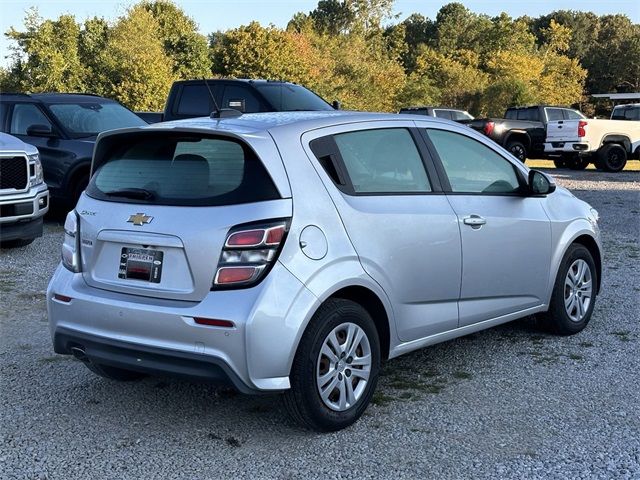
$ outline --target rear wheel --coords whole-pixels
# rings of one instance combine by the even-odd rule
[[[542,323],[545,328],[560,335],[574,335],[584,329],[590,320],[596,300],[597,282],[597,272],[592,255],[587,248],[579,244],[571,244],[560,266],[553,291],[549,310],[541,316]]]
[[[587,168],[590,163],[590,159],[583,157],[576,156],[567,161],[567,164],[571,170],[583,170]]]
[[[302,338],[295,357],[290,376],[291,389],[284,393],[284,403],[292,418],[305,427],[320,431],[335,431],[353,424],[365,411],[376,387],[380,365],[380,349],[378,333],[370,314],[357,303],[342,299],[331,299],[324,303],[313,317]]]
[[[618,144],[606,144],[599,149],[597,154],[598,156],[598,161],[597,165],[605,171],[614,172],[618,172],[624,169],[627,161],[627,153],[624,147]]]
[[[567,168],[567,163],[565,159],[563,158],[555,158],[557,159],[553,159],[554,165],[557,169],[563,169]]]
[[[509,141],[506,146],[506,149],[522,162],[524,163],[527,157],[527,153],[526,148],[524,144],[518,141]]]
[[[88,360],[83,362],[88,369],[97,375],[111,380],[120,381],[133,381],[141,379],[147,376],[146,374],[111,366],[97,363]]]

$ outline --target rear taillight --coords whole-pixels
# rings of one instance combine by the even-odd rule
[[[288,229],[288,220],[281,219],[258,224],[239,225],[230,230],[228,234],[221,254],[211,289],[245,287],[253,286],[263,279],[276,260],[281,248],[284,243]]]
[[[578,137],[585,137],[586,135],[585,127],[588,125],[588,122],[583,120],[580,120],[578,124]]]
[[[484,126],[483,131],[485,135],[490,136],[493,132],[495,127],[495,123],[492,121],[487,121]]]
[[[80,272],[80,243],[79,218],[75,210],[68,213],[65,221],[64,228],[65,233],[62,248],[62,263],[67,269],[75,273]]]

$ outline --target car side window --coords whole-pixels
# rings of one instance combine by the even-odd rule
[[[412,193],[431,192],[432,190],[421,156],[411,134],[407,129],[399,128],[389,128],[385,129],[364,130],[333,135],[334,139],[355,193]]]
[[[452,192],[459,193],[480,193],[509,194],[516,193],[520,187],[515,168],[509,161],[485,145],[467,136],[449,131],[433,129],[427,129],[428,136],[434,146],[441,161],[450,184]]]
[[[556,108],[547,108],[546,111],[548,121],[552,121],[563,120],[564,118],[562,109]]]
[[[248,87],[232,85],[226,85],[223,96],[223,104],[221,108],[230,108],[249,113],[254,112],[261,112],[261,105],[258,98]]]
[[[436,109],[434,112],[435,117],[442,118],[450,120],[452,119],[452,112],[447,110],[443,110]]]
[[[53,129],[51,123],[37,105],[28,103],[18,103],[14,105],[11,120],[9,133],[17,135],[27,135],[27,129],[34,125],[46,125]]]
[[[176,114],[180,115],[197,116],[208,116],[213,110],[211,103],[211,95],[205,85],[184,85],[182,88],[176,111]],[[215,87],[211,87],[213,93],[215,96]]]
[[[566,119],[573,120],[583,119],[584,117],[578,112],[574,110],[569,109],[565,109],[564,111]]]

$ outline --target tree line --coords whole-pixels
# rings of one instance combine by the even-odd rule
[[[590,12],[558,11],[535,18],[525,17],[513,18],[504,13],[494,18],[473,12],[460,3],[450,3],[442,7],[434,20],[414,13],[402,20],[393,14],[393,0],[321,0],[313,11],[296,13],[285,29],[254,23],[205,36],[199,33],[197,23],[169,0],[142,0],[113,22],[97,16],[81,22],[69,14],[50,20],[42,19],[35,8],[27,12],[22,29],[12,28],[4,34],[13,41],[9,66],[0,70],[0,90],[26,92],[58,91],[67,92],[90,92],[114,98],[135,110],[161,110],[173,80],[211,77],[267,78],[287,80],[303,84],[330,101],[338,98],[346,109],[397,111],[400,107],[414,105],[442,105],[465,109],[476,115],[499,115],[510,105],[544,103],[579,106],[588,113],[594,113],[588,95],[592,93],[640,90],[640,27],[623,14],[598,16]]]

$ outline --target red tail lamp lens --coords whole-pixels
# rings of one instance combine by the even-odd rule
[[[285,225],[272,228],[267,231],[266,245],[272,246],[275,245],[279,245],[283,238],[285,234]]]
[[[213,319],[198,317],[193,317],[196,324],[211,326],[221,327],[226,328],[233,328],[234,326],[233,322],[227,320]]]
[[[240,282],[244,282],[250,280],[254,275],[256,271],[256,267],[250,266],[245,267],[224,267],[219,269],[217,275],[215,283],[218,284],[227,284]]]
[[[486,123],[484,127],[484,131],[485,135],[489,136],[493,133],[495,125],[495,123],[491,121],[490,121]]]
[[[229,236],[227,240],[226,245],[232,247],[237,247],[256,246],[261,244],[263,240],[265,231],[262,229],[255,230],[250,230],[238,232],[233,234]]]
[[[585,137],[586,135],[585,127],[589,124],[587,123],[589,122],[581,120],[578,124],[578,137]]]
[[[54,294],[54,299],[65,303],[69,303],[72,299],[73,298],[64,295],[58,294]]]

